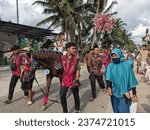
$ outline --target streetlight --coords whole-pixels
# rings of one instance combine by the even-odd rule
[[[18,0],[16,0],[16,5],[17,17],[17,22],[19,25],[19,11],[18,4]]]

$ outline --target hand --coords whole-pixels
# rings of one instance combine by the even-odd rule
[[[79,87],[81,84],[79,80],[77,79],[75,80],[74,80],[72,88]]]
[[[109,86],[107,90],[109,96],[112,96],[112,90]]]
[[[103,74],[104,73],[102,69],[100,70],[100,74]]]
[[[132,98],[132,102],[138,102],[138,100],[137,95],[133,94],[131,100]]]

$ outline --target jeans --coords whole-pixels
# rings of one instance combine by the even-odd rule
[[[115,113],[130,113],[129,106],[130,108],[131,102],[131,101],[126,102],[124,97],[120,98],[115,97],[117,96],[112,95],[111,98],[112,107],[114,112]]]
[[[12,75],[11,80],[9,86],[9,92],[8,99],[11,100],[12,100],[15,87],[16,87],[16,84],[18,80],[20,77],[18,76]]]
[[[96,98],[96,79],[101,89],[104,89],[105,87],[104,81],[103,80],[103,76],[102,75],[98,76],[96,76],[93,74],[91,74],[90,77],[91,85],[92,97],[95,98]]]
[[[62,86],[61,85],[60,92],[60,97],[61,103],[63,110],[64,113],[68,113],[67,104],[66,96],[68,89],[68,87]],[[79,92],[79,88],[77,87],[73,88],[71,90],[73,94],[75,103],[75,110],[80,110],[80,103]]]

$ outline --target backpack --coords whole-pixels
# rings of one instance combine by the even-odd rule
[[[16,71],[17,70],[17,66],[15,62],[14,64],[13,61],[10,66],[10,67],[12,71]]]
[[[17,70],[16,59],[15,57],[14,57],[10,65],[10,67],[12,71],[16,71]]]

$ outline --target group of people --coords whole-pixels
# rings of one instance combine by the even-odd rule
[[[68,113],[66,96],[68,89],[69,88],[70,88],[74,96],[75,104],[75,112],[79,112],[80,111],[80,107],[79,90],[78,86],[80,86],[79,75],[80,77],[80,70],[81,68],[79,62],[79,57],[77,53],[76,52],[76,44],[72,42],[68,42],[65,47],[67,52],[66,54],[61,56],[61,58],[63,70],[61,82],[60,93],[60,97],[61,103],[63,110],[64,113]],[[24,96],[28,99],[27,104],[30,105],[33,103],[32,98],[34,93],[32,90],[33,83],[35,76],[34,70],[33,72],[32,69],[32,52],[28,52],[24,53],[23,59],[20,55],[19,52],[19,47],[17,46],[16,45],[13,49],[13,58],[12,63],[13,65],[11,66],[12,70],[12,75],[11,80],[9,86],[9,91],[8,98],[4,103],[8,104],[12,103],[12,100],[14,91],[16,84],[19,79],[21,80],[21,89],[23,90],[24,94]],[[23,67],[23,71],[21,73],[21,66]],[[21,64],[21,59],[22,59],[22,63]]]
[[[87,64],[87,69],[89,73],[89,78],[91,85],[91,96],[90,101],[94,101],[96,97],[96,79],[104,94],[106,92],[110,95],[113,111],[116,113],[125,113],[130,112],[129,108],[131,104],[132,97],[136,98],[136,87],[138,84],[133,69],[133,65],[129,61],[124,58],[122,50],[116,48],[111,52],[104,48],[102,54],[100,54],[98,45],[91,49],[84,59]],[[64,113],[68,113],[67,102],[66,96],[68,89],[71,89],[74,97],[75,107],[75,112],[80,112],[80,102],[79,91],[80,81],[79,81],[81,66],[80,68],[79,57],[76,51],[77,45],[72,42],[68,42],[65,46],[66,53],[61,56],[61,59],[63,71],[61,79],[60,96],[61,105]],[[6,105],[12,102],[13,95],[16,84],[20,77],[22,83],[21,87],[24,92],[24,94],[28,99],[27,105],[32,105],[32,100],[33,94],[32,90],[33,82],[35,77],[35,73],[31,73],[32,67],[31,61],[32,53],[30,52],[26,52],[23,59],[22,64],[23,68],[23,72],[21,74],[21,62],[18,48],[14,48],[14,57],[12,62],[15,63],[16,66],[14,70],[12,70],[12,77],[10,82],[9,89],[8,100],[5,101]],[[132,96],[127,94],[132,90]],[[128,59],[132,58],[129,54]]]
[[[89,100],[93,102],[96,97],[96,78],[97,80],[99,85],[103,92],[107,92],[110,96],[113,110],[116,113],[129,113],[130,111],[130,106],[132,102],[133,101],[137,101],[136,88],[138,84],[138,83],[133,70],[133,65],[132,56],[129,51],[127,58],[123,55],[123,51],[117,48],[116,48],[111,52],[110,52],[105,48],[104,48],[102,53],[99,52],[99,50],[98,46],[94,46],[94,48],[90,50],[84,59],[87,64],[87,69],[89,73],[90,83],[91,81],[91,86],[92,98]],[[105,86],[104,79],[106,83],[107,88]],[[132,95],[131,92],[129,92],[132,91]]]

